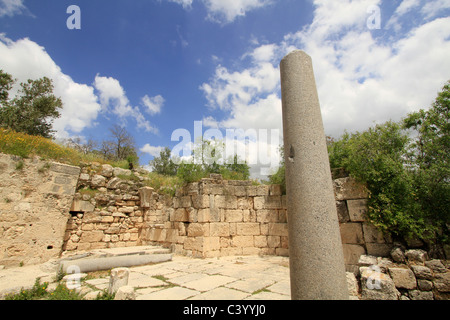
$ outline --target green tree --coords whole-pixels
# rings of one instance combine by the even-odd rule
[[[159,157],[155,157],[151,162],[150,160],[150,165],[152,168],[154,172],[164,175],[171,176],[175,176],[177,173],[178,165],[177,165],[172,161],[171,156],[171,152],[170,148],[166,147],[160,153]]]
[[[443,241],[449,241],[449,231],[447,226],[450,222],[450,156],[450,81],[447,82],[431,107],[428,111],[423,110],[410,114],[404,121],[404,127],[407,129],[412,129],[415,137],[410,147],[408,155],[409,165],[412,170],[415,188],[416,200],[419,204],[427,221],[433,221],[444,232],[441,236]]]
[[[11,88],[14,82],[9,74],[5,74],[2,70],[0,73],[0,100],[1,104],[0,113],[0,126],[12,129],[18,132],[23,132],[32,135],[37,135],[49,138],[53,136],[52,124],[54,119],[60,117],[59,109],[63,106],[61,99],[56,97],[53,93],[54,87],[51,80],[46,77],[36,80],[29,80],[25,83],[20,84],[21,88],[14,99],[9,100],[8,92]]]

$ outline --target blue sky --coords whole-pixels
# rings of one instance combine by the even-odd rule
[[[450,0],[352,0],[233,0],[38,0],[0,0],[0,68],[14,75],[20,81],[47,76],[54,80],[56,94],[62,97],[65,106],[61,118],[54,122],[58,138],[79,137],[98,140],[109,139],[108,128],[117,123],[125,126],[135,138],[143,166],[164,146],[173,147],[179,143],[170,139],[173,131],[181,127],[194,133],[194,121],[203,121],[203,129],[264,129],[281,131],[281,102],[279,78],[279,61],[293,49],[301,49],[312,55],[326,133],[337,138],[345,131],[363,130],[376,123],[400,119],[410,112],[430,106],[438,92],[450,77]],[[71,15],[66,12],[69,5],[77,5],[81,10],[81,30],[68,30],[66,22]],[[281,141],[261,141],[258,136],[254,141],[275,153]],[[260,170],[257,162],[254,170]]]

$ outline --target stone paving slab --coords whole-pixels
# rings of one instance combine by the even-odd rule
[[[189,299],[190,300],[242,300],[245,298],[250,296],[250,294],[244,292],[223,287],[219,287],[214,289],[210,291],[204,292]]]
[[[197,291],[181,287],[173,287],[167,289],[161,290],[147,294],[138,296],[135,300],[184,300],[189,298],[190,297],[198,295],[200,293]]]
[[[264,300],[290,300],[288,258],[278,257],[261,257],[257,256],[239,257],[227,257],[203,259],[197,259],[174,255],[172,261],[165,262],[152,265],[129,267],[130,272],[128,285],[134,287],[137,300],[184,300],[188,299],[227,300],[259,299]],[[31,287],[37,276],[46,276],[43,280],[55,278],[55,272],[43,272],[43,266],[28,267],[5,270],[0,270],[0,291],[18,286]],[[110,278],[104,276],[96,279],[84,280],[82,290],[89,292],[95,290],[104,290],[108,288]],[[119,250],[115,254],[121,254],[125,251]]]
[[[237,279],[225,276],[219,275],[214,275],[212,276],[207,276],[197,280],[191,281],[186,283],[185,282],[183,286],[189,288],[202,292],[211,290],[232,282],[235,282]]]

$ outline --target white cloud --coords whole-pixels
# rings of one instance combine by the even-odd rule
[[[27,38],[13,41],[0,34],[0,68],[9,73],[18,80],[14,91],[17,92],[19,82],[25,82],[29,79],[37,79],[45,76],[53,80],[54,88],[54,94],[62,99],[64,105],[61,111],[61,117],[55,120],[54,127],[58,138],[66,138],[70,136],[69,131],[73,133],[79,133],[87,127],[91,127],[96,119],[101,109],[96,96],[92,87],[85,84],[80,84],[75,82],[67,75],[62,72],[45,50],[45,49]]]
[[[444,10],[450,9],[450,1],[446,0],[428,0],[430,1],[426,1],[426,3],[423,7],[421,11],[425,16],[428,20]]]
[[[146,153],[154,157],[158,157],[159,156],[161,151],[164,150],[164,147],[159,147],[161,146],[155,147],[157,146],[151,146],[150,144],[146,144],[145,146],[140,149],[141,152]]]
[[[179,4],[185,9],[190,9],[192,6],[193,0],[169,0],[169,2],[171,2]]]
[[[230,23],[234,21],[237,17],[245,16],[247,12],[260,8],[271,4],[273,0],[201,0],[205,7],[208,13],[207,18],[208,20],[222,24]],[[188,10],[192,8],[193,0],[167,0],[170,2],[176,3],[181,5],[184,9]]]
[[[154,97],[150,97],[146,94],[141,100],[141,104],[146,107],[146,111],[150,114],[153,115],[161,113],[161,110],[164,105],[165,101],[165,99],[160,95],[158,95]]]
[[[118,80],[111,77],[103,77],[97,74],[95,78],[94,85],[99,94],[101,104],[104,112],[110,111],[119,117],[121,121],[125,124],[128,117],[134,118],[137,123],[138,127],[143,129],[148,132],[158,133],[157,129],[153,127],[140,111],[139,107],[132,107],[123,88]]]
[[[25,12],[26,8],[23,4],[23,0],[0,0],[0,18],[4,16],[8,16],[12,17],[16,14],[21,14],[24,10]]]
[[[208,19],[215,22],[224,23],[229,23],[234,21],[237,17],[241,16],[245,16],[247,12],[256,9],[263,7],[271,3],[271,1],[265,0],[203,0],[204,3],[208,11]]]
[[[450,70],[450,61],[447,57],[450,50],[450,16],[430,21],[424,21],[413,29],[390,37],[378,38],[367,27],[367,7],[382,2],[370,0],[355,1],[345,0],[334,1],[316,0],[313,22],[295,33],[286,34],[282,42],[262,45],[251,49],[241,57],[250,59],[250,63],[245,69],[233,70],[225,66],[219,65],[211,80],[201,86],[210,107],[221,109],[228,114],[222,120],[206,116],[204,120],[209,127],[230,128],[281,128],[281,106],[278,65],[282,57],[294,49],[302,49],[312,57],[326,134],[339,137],[345,129],[349,131],[364,130],[376,123],[382,123],[389,120],[398,121],[409,113],[422,108],[428,108],[434,100],[438,92],[449,78]],[[414,1],[404,1],[397,10],[397,15],[424,10]],[[432,4],[442,6],[443,2],[436,1]]]

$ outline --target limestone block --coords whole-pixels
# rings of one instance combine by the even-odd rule
[[[272,223],[278,222],[279,218],[278,217],[278,211],[273,209],[271,210],[264,209],[256,210],[257,222],[263,223],[267,223],[274,222]]]
[[[269,235],[272,236],[288,236],[288,225],[285,223],[269,223]]]
[[[268,237],[266,236],[255,236],[254,239],[254,243],[255,247],[260,248],[264,248],[268,247]]]
[[[101,231],[84,231],[81,237],[80,242],[88,243],[99,242],[103,239],[104,233]]]
[[[180,207],[184,208],[188,208],[192,207],[192,205],[191,196],[184,196],[180,198]]]
[[[435,274],[435,278],[433,281],[434,287],[440,292],[441,292],[445,293],[450,292],[450,272],[445,272],[447,273],[437,273]]]
[[[417,280],[418,285],[418,289],[420,289],[422,291],[431,291],[433,287],[433,282],[431,281],[420,279]]]
[[[116,177],[120,175],[127,176],[131,176],[132,173],[131,170],[121,168],[117,167],[114,167],[113,169],[113,173]]]
[[[242,209],[246,210],[253,209],[253,199],[250,197],[238,197],[237,200],[237,207],[238,209]]]
[[[244,235],[242,236],[251,235],[260,235],[260,224],[258,223],[237,223],[237,235]]]
[[[417,286],[416,279],[414,274],[413,271],[408,268],[395,268],[391,267],[390,269],[389,267],[389,273],[391,276],[393,280],[396,287],[396,288],[407,289],[415,289]]]
[[[226,210],[225,213],[225,222],[243,222],[243,210]]]
[[[143,208],[150,208],[152,204],[152,197],[154,190],[153,188],[149,187],[144,187],[139,189],[140,202],[140,206]]]
[[[280,236],[268,236],[267,239],[268,247],[271,248],[277,248],[281,246],[281,241]]]
[[[188,211],[184,208],[179,208],[177,209],[171,213],[170,221],[175,222],[189,222],[189,216]]]
[[[84,201],[80,199],[74,199],[72,203],[72,205],[70,209],[71,212],[90,212],[94,211],[95,207],[93,204],[88,201]]]
[[[351,244],[363,244],[364,240],[362,231],[362,227],[360,223],[343,223],[341,224],[340,225],[340,231],[341,235],[342,243]]]
[[[121,286],[117,291],[114,300],[136,300],[136,296],[135,294],[134,287],[130,286]]]
[[[111,273],[109,281],[108,293],[111,294],[116,293],[121,287],[126,286],[128,285],[129,275],[129,269],[127,268],[116,268],[111,270]]]
[[[367,200],[365,199],[359,199],[357,200],[347,200],[347,205],[348,209],[349,217],[352,222],[361,222],[366,221],[367,209]]]
[[[273,185],[269,186],[269,195],[276,196],[281,196],[282,194],[282,189],[281,185]]]
[[[392,249],[392,245],[390,244],[369,243],[366,243],[367,252],[368,254],[380,257],[389,257],[390,253]]]
[[[391,250],[390,254],[392,258],[395,262],[399,262],[400,263],[405,262],[405,256],[403,250],[399,247],[397,247]]]
[[[106,186],[106,182],[107,180],[104,176],[100,175],[94,175],[91,180],[91,186],[94,188],[104,187]]]
[[[205,237],[203,240],[203,248],[202,248],[204,252],[208,252],[218,250],[216,251],[220,250],[220,237]]]
[[[100,174],[105,177],[110,178],[108,177],[112,177],[113,173],[113,168],[112,166],[108,164],[105,164],[101,166],[101,172]]]
[[[345,223],[350,221],[350,219],[346,201],[336,201],[336,205],[339,221],[341,223]]]
[[[410,290],[409,292],[409,296],[411,300],[434,300],[434,297],[432,292],[422,292],[419,290]]]
[[[386,274],[379,272],[368,267],[360,267],[362,295],[361,296],[362,300],[398,300],[400,295],[394,284],[393,280]]]
[[[347,178],[342,178],[333,180],[333,183],[335,195],[335,199],[339,201],[348,200],[360,199],[364,199],[368,198],[368,191],[366,187],[354,179],[350,177],[345,177]]]
[[[72,166],[54,162],[53,161],[50,165],[50,169],[49,170],[54,172],[61,173],[69,175],[78,177],[80,175],[80,171],[81,171],[80,167]]]
[[[237,197],[233,195],[225,195],[225,200],[224,198],[225,204],[223,208],[228,209],[237,209]],[[219,208],[221,208],[220,206]]]
[[[270,187],[266,185],[262,185],[260,186],[248,186],[246,187],[247,195],[251,197],[260,196],[265,196],[269,195],[269,189]]]
[[[416,262],[423,263],[428,259],[426,251],[418,249],[414,249],[410,250],[407,250],[405,253],[406,258],[407,256],[408,261],[412,262]]]
[[[191,223],[190,223],[186,229],[187,229],[187,235],[190,237],[194,237],[209,236],[209,224]]]
[[[197,213],[197,221],[200,222],[209,222],[211,221],[210,216],[210,209],[199,209]]]
[[[359,284],[354,273],[350,272],[346,272],[347,283],[350,297],[351,296],[358,296],[359,290]]]
[[[390,239],[385,239],[389,237],[385,237],[383,233],[373,225],[367,222],[363,223],[364,239],[366,243],[377,243],[382,244],[391,242]]]
[[[345,264],[348,265],[357,265],[359,261],[360,256],[366,254],[366,251],[362,245],[347,244],[343,244],[343,249]]]
[[[209,208],[210,206],[210,199],[209,195],[192,195],[192,203],[194,208],[199,209]]]
[[[228,223],[220,223],[216,222],[214,223],[210,223],[209,227],[210,229],[210,236],[215,237],[226,237],[230,236],[230,224]]]
[[[204,238],[202,237],[187,237],[184,242],[184,249],[187,250],[191,250],[202,251],[203,249],[203,242]]]
[[[431,269],[428,268],[428,267],[417,265],[412,265],[410,266],[415,275],[417,279],[431,280],[433,279],[433,275]]]
[[[447,272],[447,269],[441,261],[439,260],[433,259],[435,260],[425,261],[425,266],[426,266],[432,270],[437,273],[443,273]]]
[[[254,247],[253,236],[233,236],[232,239],[231,245],[234,247]]]

